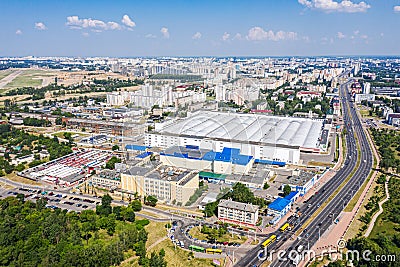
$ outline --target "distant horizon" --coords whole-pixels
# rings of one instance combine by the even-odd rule
[[[398,55],[374,55],[369,55],[301,55],[303,56],[297,55],[266,55],[248,56],[240,55],[242,56],[228,55],[224,56],[220,55],[175,55],[146,56],[98,56],[94,55],[90,56],[73,56],[51,55],[35,55],[15,56],[9,55],[11,56],[6,56],[0,55],[0,58],[19,58],[32,57],[36,58],[47,57],[72,58],[112,58],[119,59],[142,58],[293,58],[329,58],[327,57],[334,58],[341,58],[339,57],[348,58],[354,58],[358,57],[371,58],[377,58],[381,57],[388,58],[400,58],[400,54]]]

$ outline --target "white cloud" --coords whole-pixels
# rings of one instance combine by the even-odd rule
[[[192,39],[196,40],[201,39],[202,35],[200,32],[196,32],[192,37]]]
[[[162,34],[164,38],[168,39],[170,36],[169,29],[165,27],[162,27],[160,31]]]
[[[364,35],[366,34],[362,35],[359,37],[362,39],[368,39],[368,35]]]
[[[40,30],[46,30],[47,28],[45,24],[41,22],[37,22],[36,24],[35,22],[35,29]]]
[[[226,32],[225,31],[222,37],[222,40],[225,41],[229,39],[230,38],[230,34]]]
[[[242,35],[240,33],[236,33],[234,37],[232,38],[236,40],[241,40],[242,39]]]
[[[88,18],[84,18],[82,19],[77,16],[68,16],[67,19],[66,25],[71,29],[89,29],[93,31],[94,32],[101,32],[104,30],[120,30],[121,26],[116,22],[110,21],[111,22],[106,22],[99,20]]]
[[[371,6],[365,2],[364,1],[358,2],[360,3],[355,3],[349,0],[342,0],[341,2],[332,0],[298,0],[298,2],[308,8],[311,8],[324,11],[329,13],[330,12],[340,12],[351,13],[366,12]]]
[[[395,13],[400,12],[400,6],[394,6],[393,8],[394,12],[397,12]]]
[[[344,39],[346,37],[342,32],[338,32],[337,34],[337,38],[340,39]]]
[[[145,38],[152,39],[156,38],[156,36],[152,34],[148,33],[150,34],[145,35]]]
[[[22,35],[22,31],[19,29],[14,33],[17,35]]]
[[[248,34],[246,37],[247,40],[255,41],[268,40],[276,41],[285,40],[293,40],[297,39],[297,33],[293,32],[288,32],[280,31],[276,32],[276,33],[271,30],[267,31],[260,27],[254,27],[250,29],[249,28]]]
[[[108,22],[107,25],[109,29],[113,30],[120,29],[121,27],[118,23],[114,22]]]
[[[130,19],[131,18],[127,15],[124,15],[121,21],[123,24],[129,27],[131,27],[131,28],[136,26],[136,23]]]
[[[87,37],[89,36],[89,33],[85,32],[84,33],[83,31],[82,36]]]

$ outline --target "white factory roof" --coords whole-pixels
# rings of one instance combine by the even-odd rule
[[[199,111],[186,118],[167,125],[161,128],[158,132],[165,135],[191,136],[199,138],[222,139],[241,142],[258,142],[262,144],[270,144],[296,146],[306,148],[318,148],[319,144],[319,139],[323,126],[323,120],[303,118],[284,117],[252,114],[230,113],[226,113],[207,111]]]

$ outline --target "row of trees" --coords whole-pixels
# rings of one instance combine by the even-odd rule
[[[23,124],[27,126],[45,127],[51,126],[52,124],[51,122],[45,119],[39,119],[27,117],[23,119]]]

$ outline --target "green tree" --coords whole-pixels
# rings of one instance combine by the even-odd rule
[[[214,215],[217,215],[217,209],[219,201],[214,201],[216,202],[211,202],[206,204],[205,207],[204,211],[203,212],[206,217],[210,217]]]
[[[113,170],[114,168],[115,170],[115,163],[120,163],[121,161],[121,159],[115,156],[111,157],[107,162],[105,168]]]
[[[119,146],[117,145],[113,145],[112,147],[112,151],[116,151],[119,150]]]
[[[96,212],[98,215],[107,216],[112,213],[112,206],[111,208],[112,197],[109,195],[107,194],[102,197],[101,205],[97,205],[96,208]]]
[[[289,185],[285,185],[283,189],[283,195],[286,196],[290,194],[291,192],[291,187]]]
[[[156,206],[158,199],[156,197],[149,195],[151,196],[146,196],[144,201],[146,205],[148,205],[154,207]]]
[[[269,188],[270,187],[267,182],[265,182],[263,188],[265,190]]]
[[[133,211],[137,212],[141,210],[142,208],[142,204],[140,200],[133,200],[129,205],[131,208],[132,206]]]

